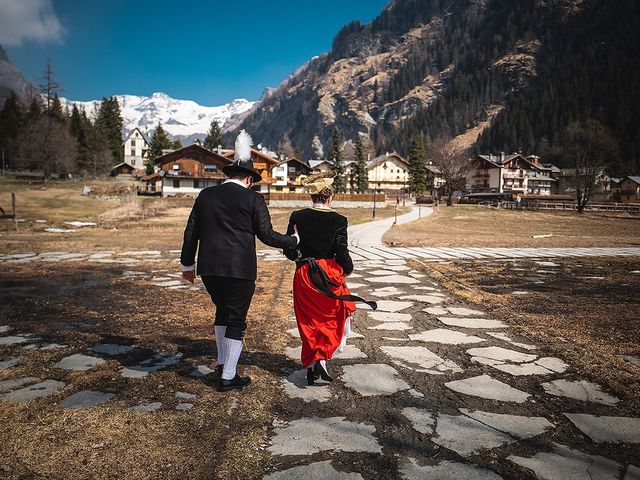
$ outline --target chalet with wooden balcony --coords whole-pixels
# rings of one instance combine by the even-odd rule
[[[271,191],[287,193],[304,193],[302,184],[303,180],[309,176],[313,170],[309,165],[302,161],[297,159],[286,159],[273,168],[272,173],[276,181],[271,186]]]
[[[204,188],[221,184],[226,178],[222,170],[224,166],[233,162],[224,156],[196,144],[188,146],[168,153],[154,159],[155,171],[152,175],[143,176],[144,187],[141,193],[162,195],[164,197],[180,195],[187,195],[196,196]]]
[[[558,168],[550,164],[542,164],[539,157],[532,155],[525,157],[520,154],[507,155],[501,154],[500,156],[492,155],[477,155],[472,161],[472,167],[467,177],[467,190],[471,193],[503,193],[548,195],[555,194]]]

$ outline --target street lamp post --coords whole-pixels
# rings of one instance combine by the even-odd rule
[[[375,218],[376,212],[376,191],[377,171],[377,166],[374,166],[375,172],[374,191],[373,205],[372,218]],[[370,160],[370,154],[368,154],[368,163]]]

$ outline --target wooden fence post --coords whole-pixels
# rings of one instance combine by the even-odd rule
[[[15,193],[12,192],[11,194],[12,206],[12,210],[14,221],[15,230],[17,231],[18,229],[18,221],[16,211],[16,202]]]

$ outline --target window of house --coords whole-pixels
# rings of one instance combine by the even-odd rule
[[[295,192],[295,187],[289,187],[289,191],[291,192]]]
[[[135,149],[133,148],[131,148],[130,152],[130,156],[135,156]]]
[[[294,173],[296,170],[295,166],[290,166],[289,168],[288,166],[288,171]]]
[[[180,188],[180,180],[178,179],[174,179],[173,182],[173,188]]]
[[[131,146],[132,148],[135,147],[135,140],[131,140]]]
[[[199,181],[195,179],[194,178],[193,187],[196,188],[200,188]]]
[[[177,171],[181,170],[180,169],[180,165],[179,164],[176,164],[172,165],[172,170]]]
[[[212,173],[218,172],[217,171],[217,165],[213,164],[214,165],[205,165],[205,172]]]

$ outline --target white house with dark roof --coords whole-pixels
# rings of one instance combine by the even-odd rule
[[[145,161],[146,162],[150,148],[150,143],[142,132],[136,127],[130,131],[123,143],[124,155],[124,163],[131,166],[135,170],[144,170],[146,167]]]
[[[388,152],[369,161],[367,166],[369,186],[370,189],[387,190],[395,190],[402,191],[408,184],[408,172],[409,168],[408,161],[395,152],[389,153]]]

